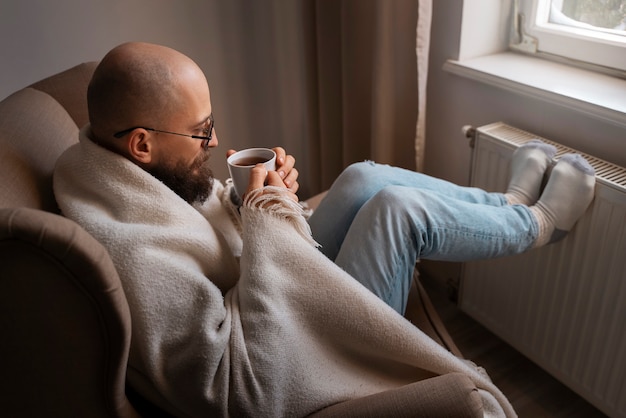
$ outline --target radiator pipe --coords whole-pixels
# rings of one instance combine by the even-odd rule
[[[469,144],[470,148],[474,148],[475,144],[476,128],[471,125],[464,125],[462,128],[462,132],[465,137],[469,139],[470,139]]]

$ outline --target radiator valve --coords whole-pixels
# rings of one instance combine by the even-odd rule
[[[471,148],[474,148],[475,138],[476,132],[476,128],[470,125],[464,125],[462,128],[462,132],[464,136],[470,140],[469,144]]]

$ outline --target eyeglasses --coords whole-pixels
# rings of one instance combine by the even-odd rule
[[[137,126],[118,132],[112,135],[116,138],[121,138],[136,129],[144,129],[150,131],[164,133],[168,134],[188,137],[201,140],[203,141],[202,144],[203,149],[207,150],[209,148],[209,144],[212,139],[212,135],[214,128],[214,119],[212,114],[208,117],[209,125],[203,129],[204,136],[192,135],[160,130],[152,128]]]

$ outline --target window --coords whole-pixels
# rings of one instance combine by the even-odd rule
[[[516,0],[516,28],[512,48],[527,52],[552,55],[616,70],[626,76],[626,0]]]

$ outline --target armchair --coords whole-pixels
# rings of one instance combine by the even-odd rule
[[[129,352],[132,321],[119,277],[104,247],[78,225],[60,215],[52,191],[52,172],[58,156],[78,139],[78,129],[87,122],[86,89],[96,63],[90,62],[79,65],[20,90],[0,102],[0,318],[0,352],[2,376],[0,380],[0,413],[9,416],[57,416],[130,417],[166,415],[144,401],[126,385],[126,366]],[[468,378],[460,374],[449,374],[422,381],[394,390],[331,406],[317,413],[319,417],[346,416],[482,416],[482,404],[476,388]],[[430,336],[456,354],[460,355],[420,285],[416,273],[407,317]],[[315,208],[315,197],[310,203]]]

